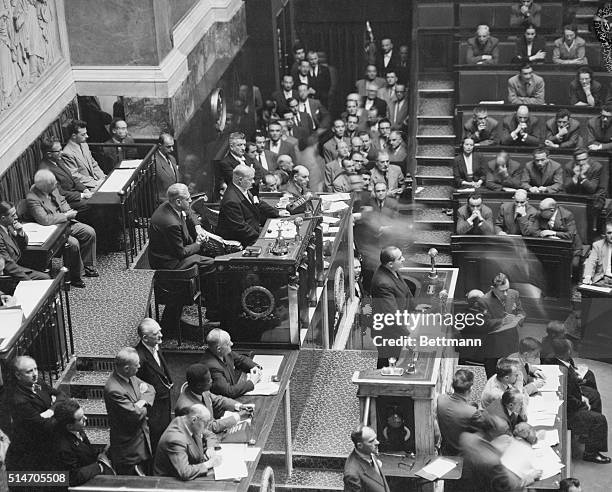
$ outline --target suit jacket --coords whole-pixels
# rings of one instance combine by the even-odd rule
[[[328,67],[319,64],[317,68],[318,72],[316,77],[314,76],[311,68],[308,76],[309,80],[309,86],[315,90],[314,97],[320,100],[324,105],[328,105],[329,92],[332,84],[331,79],[330,71]]]
[[[520,315],[525,316],[526,314],[521,303],[519,292],[510,288],[505,299],[501,300],[490,290],[482,297],[477,301],[480,308],[480,312],[485,313],[485,322],[490,332],[500,327],[506,314]],[[507,347],[507,353],[511,353],[517,351],[512,347]]]
[[[378,97],[377,97],[373,100],[373,104],[372,107],[374,107],[378,110],[378,114],[380,118],[384,118],[387,114],[387,103],[382,99]],[[362,103],[361,105],[364,109],[367,98],[367,96],[366,96],[362,98]]]
[[[184,481],[191,480],[207,474],[208,470],[204,462],[208,459],[205,454],[206,449],[200,436],[192,435],[188,428],[186,416],[181,416],[173,419],[163,434],[157,446],[154,463],[154,475],[178,478]]]
[[[403,141],[398,148],[394,150],[389,146],[387,150],[389,157],[391,165],[397,165],[401,169],[403,173],[413,176],[416,169],[416,160],[408,162],[408,153],[406,144]]]
[[[219,179],[224,181],[228,185],[232,183],[233,177],[233,169],[238,166],[241,162],[229,151],[226,156],[221,160],[219,162],[217,168],[217,174]],[[245,165],[246,163],[246,156],[245,158]],[[273,159],[276,161],[276,158]],[[266,157],[267,160],[267,154]]]
[[[8,228],[8,233],[0,225],[0,256],[5,259],[5,265],[4,274],[12,277],[18,280],[29,280],[28,271],[31,271],[18,264],[21,258],[23,252],[27,248],[28,240],[28,234],[13,236],[13,230],[12,226]]]
[[[466,63],[471,65],[478,64],[499,64],[499,41],[497,38],[490,36],[483,46],[478,41],[476,37],[469,38],[467,41]],[[484,60],[482,55],[489,55],[493,57],[490,59]]]
[[[95,449],[91,444],[85,432],[80,432],[81,440],[72,433],[66,430],[58,429],[55,433],[53,441],[53,447],[56,464],[55,470],[69,471],[69,486],[80,486],[101,473],[97,460],[98,454]]]
[[[479,131],[476,123],[473,118],[466,122],[464,126],[463,138],[468,136],[472,138],[475,144],[482,146],[489,145],[494,145],[498,144],[500,138],[498,133],[499,127],[498,121],[488,116],[486,123],[485,129]]]
[[[526,204],[526,216],[517,216],[515,219],[515,202],[510,203],[502,203],[495,221],[495,232],[496,234],[502,231],[507,234],[516,235],[528,235],[529,225],[534,219],[538,212],[533,206]]]
[[[550,159],[542,172],[538,169],[533,161],[526,162],[521,181],[521,187],[526,190],[533,186],[546,186],[546,193],[554,194],[563,191],[563,170],[560,164]]]
[[[403,312],[405,310],[411,311],[413,306],[413,295],[408,285],[402,278],[398,278],[394,273],[384,266],[380,265],[377,269],[372,277],[371,286],[371,294],[373,302],[373,314],[381,314],[394,313],[397,311]],[[388,338],[394,338],[406,334],[405,328],[401,325],[390,324],[386,324],[381,330],[372,329],[372,336],[377,333]]]
[[[38,389],[35,393],[19,384],[15,385],[14,390],[8,399],[9,411],[13,421],[13,431],[10,444],[6,458],[6,466],[8,470],[44,470],[50,468],[51,461],[49,457],[50,448],[49,447],[55,422],[53,418],[43,418],[39,415],[52,407],[52,396],[62,400],[65,394],[52,388],[40,380]]]
[[[532,3],[529,12],[529,16],[524,16],[520,10],[520,6],[518,3],[514,3],[511,8],[510,17],[510,27],[524,27],[529,24],[533,24],[535,27],[539,27],[541,22],[541,4]]]
[[[167,199],[166,193],[169,186],[178,182],[179,182],[179,170],[175,158],[171,155],[167,158],[158,151],[155,154],[156,183],[157,193],[157,204],[161,203]]]
[[[66,164],[74,177],[79,179],[83,184],[90,189],[94,189],[98,187],[98,182],[104,178],[105,174],[99,166],[97,162],[93,157],[87,143],[79,144],[69,140],[63,150],[63,156]]]
[[[377,53],[376,60],[376,66],[379,74],[384,76],[388,70],[395,70],[397,65],[399,64],[399,50],[394,47],[391,53],[391,57],[386,67],[384,64],[384,55],[381,51]]]
[[[388,104],[388,118],[390,121],[393,129],[398,130],[402,130],[406,125],[406,121],[409,115],[408,110],[409,103],[405,98],[402,101],[393,101]],[[397,108],[397,115],[396,112],[396,106]]]
[[[390,163],[387,172],[386,180],[382,172],[375,166],[371,171],[371,181],[372,185],[381,182],[387,182],[388,186],[388,190],[398,189],[403,190],[405,186],[405,181],[404,176],[400,167]]]
[[[103,147],[102,150],[103,154],[107,157],[114,167],[115,167],[125,160],[138,159],[138,149],[135,147],[121,147]],[[119,144],[126,145],[135,144],[134,140],[131,136],[127,136],[121,143],[113,138],[109,139],[104,143],[111,144]]]
[[[28,218],[42,225],[52,225],[67,222],[67,219],[64,213],[70,211],[71,208],[56,187],[47,197],[33,185],[26,197],[27,209],[27,214]]]
[[[217,233],[226,239],[238,240],[244,246],[252,245],[256,241],[263,225],[268,217],[278,217],[278,211],[266,203],[258,200],[254,203],[248,200],[234,184],[230,184],[227,189],[220,204],[220,211],[217,229]]]
[[[262,153],[264,154],[265,158],[268,168],[264,168],[260,160],[256,158],[257,165],[261,170],[262,174],[273,173],[277,168],[277,162],[276,164],[277,155],[265,148]],[[230,179],[230,183],[232,182]]]
[[[382,88],[378,89],[377,97],[385,101],[388,108],[394,103],[395,103],[397,99],[395,89],[394,87],[390,89],[386,84]]]
[[[384,87],[386,83],[385,79],[381,77],[376,77],[375,81],[371,81],[364,79],[360,79],[356,81],[355,85],[356,91],[360,96],[365,97],[367,94],[367,87],[370,85],[376,85],[378,89]]]
[[[501,145],[517,145],[538,146],[540,142],[540,133],[537,125],[539,120],[533,116],[529,116],[526,129],[527,137],[523,141],[520,136],[517,140],[513,140],[511,133],[518,127],[518,121],[515,114],[504,118],[502,131],[501,142],[500,140]]]
[[[589,159],[590,166],[586,173],[583,181],[576,183],[573,180],[573,162],[566,167],[565,172],[564,186],[566,193],[586,195],[592,195],[595,201],[594,205],[598,210],[603,207],[607,193],[607,184],[602,177],[603,167],[599,162]]]
[[[547,219],[543,219],[539,213],[536,216],[529,229],[529,235],[539,237],[542,230],[554,230],[558,238],[573,241],[574,251],[575,255],[582,253],[582,240],[580,236],[577,232],[575,220],[573,213],[562,206],[558,206],[558,208],[553,227],[550,227]]]
[[[367,462],[354,450],[347,459],[345,464],[343,482],[344,480],[344,492],[387,492],[391,491],[384,475]],[[378,470],[383,470],[379,465]]]
[[[81,199],[81,193],[88,189],[79,179],[74,177],[62,158],[56,163],[47,159],[43,159],[39,165],[39,169],[48,169],[53,173],[57,181],[58,190],[64,197],[71,207],[77,210],[84,209],[87,205],[86,200]]]
[[[300,129],[300,128],[307,132],[306,135],[307,137],[312,132],[315,126],[313,120],[310,115],[306,111],[302,112],[298,111],[298,113],[293,117],[297,119],[297,126],[294,126],[294,131]],[[301,140],[300,136],[294,135],[299,140]]]
[[[200,362],[208,367],[212,378],[212,384],[211,391],[218,395],[226,396],[230,398],[236,398],[254,389],[254,385],[252,381],[248,381],[242,376],[258,365],[253,360],[246,356],[231,352],[222,360],[214,354],[207,350],[202,358]]]
[[[583,65],[589,64],[586,55],[585,57],[586,46],[586,42],[581,36],[576,36],[570,48],[567,47],[563,37],[556,39],[553,44],[553,52],[552,59],[553,63],[558,64]]]
[[[287,100],[282,89],[277,91],[273,92],[271,96],[272,100],[276,102],[278,114],[282,116],[282,112],[283,113],[289,110]],[[293,89],[291,91],[293,99],[298,99],[298,94],[297,90]]]
[[[508,177],[502,178],[495,170],[496,160],[492,160],[487,163],[486,169],[485,182],[486,188],[493,191],[500,191],[505,187],[517,189],[521,187],[522,171],[521,165],[517,161],[509,160],[507,165]]]
[[[170,398],[170,393],[172,382],[169,370],[164,357],[159,349],[158,354],[161,363],[161,367],[155,360],[152,353],[145,347],[141,340],[135,347],[140,359],[140,367],[136,375],[145,382],[153,386],[156,396],[155,403],[161,400],[166,400]]]
[[[322,128],[326,129],[330,127],[331,123],[331,116],[329,112],[326,108],[318,99],[309,98],[302,103],[300,100],[300,104],[304,104],[308,109],[305,108],[304,111],[310,115],[313,121],[314,125],[311,131],[318,128]]]
[[[168,202],[163,202],[155,211],[151,219],[149,230],[149,248],[148,252],[150,265],[155,269],[176,269],[185,258],[200,252],[200,246],[195,241],[195,225],[190,215],[182,221]]]
[[[570,118],[569,123],[568,133],[558,139],[557,135],[559,130],[556,122],[556,118],[554,117],[546,121],[546,134],[545,139],[559,145],[560,148],[571,148],[582,147],[582,140],[580,127],[580,123],[573,118]]]
[[[335,193],[349,193],[353,191],[353,180],[352,182],[353,175],[349,175],[342,171],[334,177],[331,187],[331,191]]]
[[[447,455],[459,455],[459,437],[462,432],[474,432],[487,429],[489,425],[488,421],[480,410],[468,402],[464,396],[456,393],[439,395],[437,401],[437,417],[442,439],[442,454]]]
[[[577,80],[571,80],[569,87],[569,99],[571,105],[576,105],[579,101],[588,105],[588,102],[584,91],[580,84]],[[605,90],[601,83],[595,80],[591,80],[591,93],[594,99],[594,107],[598,107],[601,106],[605,99]]]
[[[484,204],[481,208],[481,213],[483,220],[478,223],[474,221],[471,227],[467,221],[467,220],[471,215],[471,211],[467,204],[460,207],[457,212],[457,220],[456,233],[459,234],[482,235],[490,235],[494,234],[495,228],[494,230],[492,210]]]
[[[585,261],[584,264],[583,278],[587,277],[591,277],[593,282],[595,283],[599,281],[603,278],[611,260],[610,259],[610,247],[606,248],[606,241],[604,238],[593,243],[592,248],[588,257]]]
[[[601,118],[599,115],[588,120],[587,125],[587,145],[596,144],[602,144],[602,150],[608,150],[612,149],[612,124],[606,128],[602,128],[601,123]]]
[[[338,157],[337,147],[338,143],[337,137],[333,137],[328,140],[323,144],[322,156],[327,164],[332,161]],[[350,140],[346,137],[342,137],[342,140],[346,142],[350,147]]]
[[[456,187],[460,189],[462,181],[466,181],[470,179],[468,175],[464,154],[462,152],[455,157],[453,165],[453,173]],[[484,183],[486,173],[486,164],[482,155],[478,153],[472,153],[472,176],[471,180],[476,181],[483,180]]]
[[[285,140],[281,140],[279,152],[272,151],[271,148],[270,141],[268,140],[265,145],[265,149],[271,152],[274,157],[274,161],[276,166],[276,158],[280,155],[290,155],[295,164],[296,156],[295,151],[295,147],[291,144]],[[230,182],[231,184],[231,179]]]
[[[485,411],[488,417],[494,426],[489,433],[490,437],[493,438],[503,434],[512,435],[513,429],[517,424],[525,421],[523,417],[516,414],[510,415],[507,410],[502,404],[501,399],[496,399],[487,406]]]
[[[518,74],[508,79],[508,103],[513,104],[540,105],[545,104],[545,83],[543,78],[536,74],[533,74],[531,83],[528,87],[520,78]]]
[[[196,404],[204,404],[209,411],[212,417],[208,429],[214,433],[221,433],[235,425],[236,421],[233,416],[227,417],[222,417],[225,411],[235,412],[236,405],[240,403],[235,400],[206,391],[199,395],[194,394],[187,386],[181,391],[175,407],[175,416],[186,415],[190,407]]]
[[[515,55],[513,59],[513,63],[524,63],[529,61],[529,56],[535,55],[538,51],[542,51],[546,52],[546,43],[544,39],[536,35],[533,41],[531,55],[527,55],[527,43],[524,35],[518,36],[515,46]],[[544,63],[546,60],[532,60],[531,63]]]
[[[109,456],[114,463],[120,463],[128,465],[136,465],[151,458],[151,443],[149,435],[149,427],[147,421],[147,406],[140,408],[134,404],[143,398],[151,405],[155,397],[155,390],[151,385],[147,385],[147,392],[141,393],[140,383],[145,383],[137,376],[132,376],[129,383],[114,371],[107,381],[104,388],[104,399],[110,423],[110,443]]]

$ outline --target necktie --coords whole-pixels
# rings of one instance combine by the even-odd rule
[[[385,171],[383,174],[384,179],[386,184],[387,184],[387,188],[389,184],[388,176],[388,173]]]
[[[393,120],[394,124],[397,124],[398,109],[399,109],[400,102],[398,102],[395,104],[394,111],[394,115]]]
[[[158,351],[157,346],[153,351],[153,355],[154,359],[158,365],[159,366],[161,367],[161,362]]]

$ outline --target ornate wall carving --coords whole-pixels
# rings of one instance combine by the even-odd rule
[[[62,56],[59,39],[58,20],[55,0],[0,0],[0,114],[16,103],[27,88],[34,84],[49,67]]]

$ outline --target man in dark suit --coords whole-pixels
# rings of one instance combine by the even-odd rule
[[[329,68],[319,64],[319,58],[317,52],[313,51],[308,51],[307,58],[310,65],[309,78],[309,84],[310,88],[315,90],[313,96],[317,99],[319,99],[324,106],[328,107],[328,102],[331,85],[331,78]]]
[[[292,114],[294,126],[293,124],[293,129],[301,128],[307,132],[306,136],[310,135],[314,127],[314,123],[311,117],[307,112],[303,112],[299,110],[300,104],[296,98],[292,98],[288,100],[288,104],[289,110]],[[300,141],[300,135],[291,135],[299,139]],[[286,111],[282,113],[278,113],[284,115]]]
[[[462,152],[455,157],[453,165],[453,172],[456,188],[469,187],[480,188],[485,180],[486,168],[486,164],[481,154],[473,152],[475,144],[473,137],[464,137],[462,144]]]
[[[307,113],[313,121],[313,127],[310,131],[314,131],[319,128],[328,129],[331,124],[331,115],[325,106],[317,99],[309,97],[309,88],[307,84],[299,84],[297,88],[299,108],[299,111]]]
[[[388,118],[392,125],[392,129],[404,131],[407,128],[409,116],[408,110],[409,102],[405,99],[406,91],[406,86],[403,84],[395,84],[395,100],[388,104]]]
[[[77,486],[82,485],[98,475],[114,475],[114,471],[110,465],[110,461],[104,450],[99,454],[91,444],[85,430],[87,419],[83,409],[75,399],[70,398],[56,404],[54,408],[54,418],[56,422],[56,426],[53,438],[53,448],[56,463],[55,469],[61,471],[68,471],[68,482],[70,486]]]
[[[185,481],[192,480],[198,477],[207,475],[210,470],[221,463],[221,456],[210,448],[210,442],[205,447],[202,436],[208,437],[207,427],[211,418],[211,414],[201,403],[191,407],[186,415],[177,417],[172,421],[162,436],[154,459],[154,475],[172,477]]]
[[[383,38],[381,41],[381,53],[377,54],[376,64],[378,71],[379,75],[386,75],[387,71],[391,70],[395,71],[396,67],[398,63],[399,54],[394,50],[393,41],[389,38]]]
[[[579,121],[571,117],[570,112],[566,109],[560,109],[554,117],[546,120],[546,134],[544,143],[547,147],[556,148],[563,148],[570,149],[582,146],[582,141],[581,130]]]
[[[4,274],[10,276],[16,280],[36,280],[49,279],[48,275],[44,273],[19,265],[22,254],[27,247],[28,241],[28,237],[23,228],[23,226],[18,220],[15,207],[10,203],[4,201],[0,201],[0,256],[5,259]]]
[[[382,462],[377,458],[379,442],[375,430],[367,426],[360,424],[351,434],[351,439],[355,445],[354,449],[346,460],[343,479],[345,492],[390,492],[390,488],[382,471]]]
[[[172,154],[175,144],[174,139],[169,133],[163,133],[159,136],[158,143],[159,147],[155,155],[156,177],[156,184],[157,194],[156,199],[158,204],[162,203],[166,198],[166,192],[170,185],[174,184],[179,182],[179,169],[175,158]]]
[[[161,435],[171,421],[171,389],[173,385],[171,375],[165,360],[159,348],[163,337],[160,325],[154,320],[150,318],[144,318],[138,326],[138,334],[140,341],[135,347],[139,357],[140,366],[136,375],[155,389],[155,400],[148,412],[152,451],[155,451]]]
[[[279,115],[286,111],[288,108],[288,99],[293,98],[297,98],[297,92],[294,86],[294,79],[292,75],[284,75],[281,82],[281,90],[273,92],[271,96],[272,100],[276,102],[277,111]]]
[[[521,183],[521,187],[531,193],[546,193],[551,194],[558,193],[563,191],[563,169],[561,165],[548,157],[548,149],[544,147],[534,150],[533,155],[533,160],[526,163],[523,173]]]
[[[600,116],[589,119],[587,123],[587,137],[586,141],[589,150],[603,150],[608,151],[612,149],[612,103],[606,103],[601,109]]]
[[[254,158],[261,169],[264,174],[271,173],[277,169],[276,164],[276,160],[277,156],[272,152],[266,148],[266,137],[260,132],[258,132],[255,137],[256,153]]]
[[[392,130],[389,136],[387,150],[389,157],[390,165],[394,165],[399,166],[405,176],[414,176],[416,171],[416,159],[410,160],[408,158],[408,152],[406,144],[402,138],[401,132],[396,130]]]
[[[508,387],[503,393],[500,399],[496,399],[487,406],[485,412],[487,416],[493,424],[491,429],[488,434],[492,439],[504,434],[508,435],[512,435],[516,425],[522,422],[526,422],[526,415],[525,408],[528,395],[518,388]]]
[[[343,158],[348,156],[350,145],[350,141],[345,136],[345,122],[341,119],[336,119],[333,124],[332,131],[333,136],[323,144],[322,152],[322,156],[327,164],[333,161],[341,154]],[[346,145],[346,148],[343,148],[344,152],[340,153],[338,149],[343,141]]]
[[[232,351],[233,344],[229,333],[220,329],[212,329],[206,338],[207,348],[200,362],[209,369],[212,379],[212,390],[215,394],[231,398],[237,398],[254,389],[255,385],[261,380],[262,375],[261,368],[250,358]]]
[[[479,192],[472,192],[468,198],[466,204],[460,207],[457,211],[457,215],[456,234],[482,235],[490,235],[494,234],[494,228],[492,210],[483,203],[482,197]]]
[[[78,177],[73,176],[70,170],[63,161],[62,152],[62,146],[60,140],[56,137],[44,138],[41,144],[41,151],[44,157],[39,165],[39,169],[48,169],[53,173],[57,180],[59,192],[73,209],[80,213],[84,212],[88,208],[87,201],[92,195],[92,192],[82,183]]]
[[[505,188],[509,188],[515,190],[521,188],[521,181],[523,174],[523,170],[519,162],[510,159],[507,152],[501,150],[494,160],[488,162],[485,169],[485,186],[488,190],[495,191],[501,191]]]
[[[589,158],[588,150],[584,148],[579,148],[574,151],[574,161],[565,169],[564,188],[567,193],[590,196],[593,200],[594,217],[593,230],[597,230],[597,222],[605,203],[608,190],[607,176],[602,165],[598,162]]]
[[[498,121],[493,118],[488,117],[488,110],[483,106],[476,106],[473,111],[473,118],[464,124],[463,133],[464,138],[468,137],[472,137],[475,146],[482,146],[495,145],[499,143],[498,127],[499,127]]]
[[[139,368],[139,356],[134,348],[126,347],[119,351],[115,359],[115,368],[104,386],[104,400],[110,423],[110,443],[109,454],[114,468],[119,475],[137,475],[147,471],[152,452],[147,415],[155,399],[155,389],[136,376]]]
[[[16,381],[13,392],[9,397],[9,410],[13,423],[11,441],[6,457],[6,467],[7,471],[32,470],[45,470],[51,468],[50,452],[49,445],[55,423],[53,418],[54,413],[51,407],[56,400],[65,398],[63,393],[50,387],[43,380],[38,378],[38,371],[36,361],[28,356],[17,356],[13,362],[12,367]]]
[[[375,340],[378,352],[377,368],[387,367],[390,357],[398,358],[401,351],[401,346],[386,346],[384,342],[390,339],[395,339],[410,334],[406,327],[398,323],[386,324],[381,321],[386,314],[402,313],[412,309],[413,295],[408,285],[399,273],[404,263],[404,257],[401,250],[394,246],[389,246],[382,249],[380,253],[380,265],[373,276],[371,284],[371,294],[373,302],[373,312],[374,320],[379,319],[380,323],[372,325],[372,336]]]
[[[268,123],[268,132],[269,140],[265,143],[265,148],[273,153],[276,159],[279,155],[289,155],[294,162],[296,158],[295,151],[295,147],[282,139],[282,125],[276,121]],[[231,183],[231,179],[228,184]]]
[[[441,454],[455,456],[459,454],[459,436],[464,432],[476,432],[480,430],[487,430],[490,426],[490,422],[476,406],[470,403],[471,390],[474,382],[474,374],[466,369],[458,369],[454,375],[452,383],[453,393],[439,395],[437,401],[437,417],[442,439]]]
[[[297,147],[301,148],[305,147],[308,139],[312,131],[306,127],[313,124],[309,116],[305,113],[300,114],[298,118],[293,111],[289,110],[282,114],[282,118],[285,125],[285,136],[286,140],[293,139],[297,140]]]
[[[128,145],[135,144],[134,140],[128,133],[128,129],[126,121],[122,118],[114,118],[109,125],[112,137],[104,143],[108,144],[119,145],[110,147],[103,147],[102,151],[108,162],[108,168],[104,170],[108,172],[125,160],[138,159],[138,149]]]
[[[154,269],[163,269],[176,270],[187,269],[198,263],[201,283],[209,284],[209,277],[214,271],[214,260],[210,257],[203,255],[208,234],[204,229],[193,217],[190,207],[191,197],[186,185],[177,182],[168,188],[168,200],[160,205],[155,211],[151,219],[149,231],[149,243],[148,254],[150,266]],[[177,328],[182,311],[182,305],[166,305],[161,320],[161,325],[167,333],[173,333]],[[206,292],[211,291],[204,286],[202,290]]]
[[[387,103],[382,99],[378,97],[378,90],[375,85],[368,85],[366,92],[366,96],[362,98],[362,105],[365,111],[367,111],[372,108],[376,108],[378,112],[378,116],[382,118],[386,117],[387,111]]]
[[[217,169],[217,183],[224,182],[229,185],[231,183],[233,170],[238,164],[247,164],[247,159],[245,154],[246,150],[246,140],[244,134],[239,132],[234,132],[229,135],[229,151],[225,157],[219,162]]]
[[[521,189],[514,192],[513,203],[502,203],[495,221],[495,231],[497,235],[528,235],[529,226],[537,214],[537,210],[528,203],[528,196],[526,190]]]
[[[252,414],[253,406],[241,403],[233,399],[211,393],[212,379],[209,369],[205,364],[191,364],[186,371],[186,379],[187,385],[183,387],[176,403],[175,412],[176,416],[186,415],[192,406],[198,404],[203,404],[211,414],[212,417],[208,427],[213,433],[221,433],[237,424],[242,418],[246,418]],[[230,412],[226,417],[225,412]]]
[[[281,191],[292,194],[292,201],[287,207],[287,209],[290,213],[295,214],[303,213],[307,210],[313,211],[312,205],[310,201],[313,196],[309,189],[309,183],[310,173],[307,167],[299,165],[293,168],[291,177],[286,185],[281,186]]]
[[[290,214],[286,210],[280,211],[253,196],[250,191],[254,181],[254,170],[246,165],[239,165],[234,169],[232,184],[228,186],[221,202],[217,233],[226,239],[238,240],[245,247],[251,245],[258,239],[261,228],[268,217],[288,216]]]
[[[510,145],[537,146],[540,142],[540,131],[538,127],[538,120],[535,116],[530,116],[528,106],[522,105],[517,108],[516,113],[505,118],[504,117],[501,138],[501,145]]]

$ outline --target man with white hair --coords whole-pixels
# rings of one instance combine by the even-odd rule
[[[220,329],[212,329],[206,338],[207,348],[200,362],[209,368],[212,379],[212,386],[211,391],[215,394],[235,399],[254,389],[255,385],[262,379],[262,368],[250,358],[232,351],[233,344],[229,333]]]
[[[497,38],[490,36],[490,31],[488,26],[483,24],[477,27],[476,36],[468,39],[467,44],[466,63],[471,65],[476,64],[498,64],[499,60],[499,41]]]
[[[288,216],[290,214],[286,210],[280,211],[255,197],[250,190],[253,184],[255,173],[254,169],[242,164],[234,168],[232,183],[228,187],[221,202],[217,233],[226,239],[238,240],[245,247],[251,245],[258,239],[261,228],[268,217]]]
[[[99,277],[96,267],[96,232],[92,227],[76,220],[77,211],[72,209],[57,189],[57,182],[53,173],[46,169],[41,169],[34,175],[34,183],[26,197],[27,209],[28,216],[36,222],[42,225],[52,225],[70,222],[70,229],[71,233],[67,240],[71,285],[75,287],[84,288],[85,284],[81,277],[83,273],[88,277]]]
[[[232,182],[232,172],[235,167],[240,164],[247,164],[245,152],[246,150],[246,143],[245,134],[238,132],[234,132],[229,135],[229,150],[227,154],[218,164],[218,178],[228,184]]]
[[[527,191],[523,189],[519,189],[514,194],[512,203],[502,203],[495,221],[495,231],[497,235],[528,235],[528,229],[530,224],[534,219],[537,214],[537,210],[533,206],[529,205]]]

